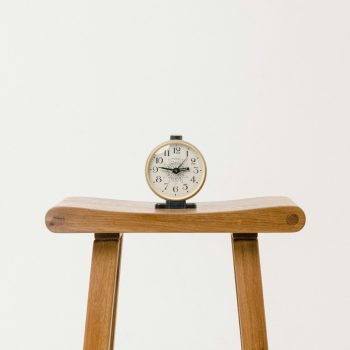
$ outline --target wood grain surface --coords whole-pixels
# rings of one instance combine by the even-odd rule
[[[247,235],[232,235],[233,256],[235,273],[237,300],[240,326],[242,350],[268,350],[263,294],[257,234],[251,234]]]
[[[184,232],[234,232],[238,233],[253,232],[295,232],[301,230],[305,223],[305,216],[303,210],[286,197],[266,197],[216,202],[203,202],[197,203],[197,209],[154,209],[155,203],[81,197],[70,197],[48,211],[46,215],[46,224],[49,230],[58,233],[107,233],[122,232],[126,233],[169,232],[179,233]]]
[[[112,234],[107,235],[96,235],[93,248],[91,271],[87,311],[85,329],[84,350],[113,350],[114,344],[114,338],[118,289],[121,254],[122,242],[122,234]]]

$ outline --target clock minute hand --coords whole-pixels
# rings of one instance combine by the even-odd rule
[[[173,171],[173,169],[171,168],[163,167],[159,166],[157,167],[163,169]]]
[[[184,168],[178,168],[180,172],[181,171],[188,171],[191,169],[188,167]]]

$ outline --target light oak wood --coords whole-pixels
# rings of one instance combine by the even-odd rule
[[[263,294],[257,234],[249,234],[245,235],[232,235],[232,241],[236,286],[237,301],[239,314],[242,350],[268,350]]]
[[[84,350],[113,350],[115,322],[122,240],[122,235],[114,232],[132,233],[163,232],[185,233],[190,232],[235,232],[232,236],[232,244],[241,335],[242,350],[268,350],[262,285],[257,234],[252,232],[297,232],[305,225],[305,216],[303,210],[286,197],[267,197],[217,202],[197,203],[197,209],[155,209],[154,203],[79,197],[72,197],[65,200],[48,211],[46,215],[46,225],[52,232],[63,233],[96,233],[93,251],[84,343]]]
[[[120,232],[129,233],[136,232],[140,233],[155,232],[218,232],[234,232],[238,233],[253,232],[297,232],[305,225],[305,216],[303,210],[286,197],[267,197],[217,202],[209,202],[197,203],[197,209],[154,209],[154,203],[150,202],[123,201],[119,200],[79,197],[72,197],[65,200],[48,211],[46,215],[46,224],[49,230],[58,233],[109,233]]]
[[[118,289],[122,242],[122,234],[108,235],[97,235],[93,245],[93,249],[87,312],[85,328],[84,350],[113,350],[114,344],[114,338]]]

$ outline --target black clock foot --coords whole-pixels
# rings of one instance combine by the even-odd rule
[[[156,203],[155,206],[156,209],[193,209],[197,207],[196,204],[197,203],[186,203],[186,201],[171,201],[167,200],[165,203]]]

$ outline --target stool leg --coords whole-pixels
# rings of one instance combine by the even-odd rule
[[[118,294],[119,275],[120,267],[122,243],[122,234],[96,234],[93,249],[87,310],[85,329],[84,350],[113,350],[117,300]]]
[[[265,317],[263,296],[262,281],[260,268],[259,249],[258,245],[257,234],[232,234],[232,244],[235,275],[237,300],[239,316],[241,339],[241,344],[242,350],[267,350],[268,348]]]

